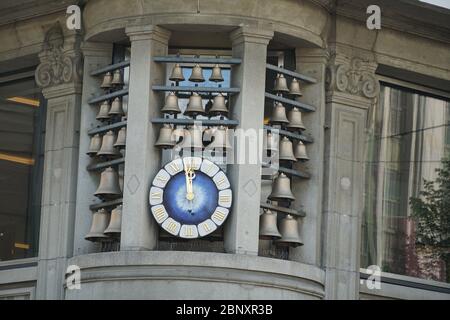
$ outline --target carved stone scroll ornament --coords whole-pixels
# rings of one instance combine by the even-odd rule
[[[39,65],[36,70],[35,77],[38,86],[44,88],[55,85],[72,82],[77,82],[81,81],[82,75],[82,56],[78,47],[66,48],[64,36],[60,24],[56,22],[48,31],[45,36],[42,52],[39,55],[41,63]]]

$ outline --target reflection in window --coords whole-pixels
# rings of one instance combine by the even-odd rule
[[[424,179],[435,181],[437,176],[436,169],[442,167],[442,160],[446,158],[450,149],[449,129],[450,119],[450,103],[442,99],[436,98],[394,87],[382,86],[379,104],[369,112],[369,133],[366,144],[366,159],[365,204],[362,227],[362,252],[361,267],[365,268],[371,265],[381,266],[381,271],[441,281],[449,281],[448,259],[439,253],[439,248],[419,243],[415,220],[411,217],[410,197],[419,197],[419,193],[424,187]]]
[[[45,111],[40,94],[33,78],[29,78],[6,83],[0,84],[0,214],[0,261],[21,258],[37,256],[40,214],[42,169],[43,151],[43,139]]]

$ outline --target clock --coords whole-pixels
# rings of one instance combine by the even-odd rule
[[[232,201],[232,192],[229,181],[225,173],[215,164],[211,161],[200,157],[185,157],[176,159],[168,163],[156,174],[150,189],[149,198],[151,213],[159,225],[170,234],[187,239],[191,239],[203,237],[211,233],[223,224],[230,212]]]

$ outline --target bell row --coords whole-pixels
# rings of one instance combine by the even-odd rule
[[[306,147],[304,143],[300,140],[295,144],[295,148],[291,140],[285,136],[278,142],[276,136],[270,132],[264,137],[263,146],[264,150],[273,153],[278,152],[278,159],[280,160],[289,161],[293,162],[298,160],[303,161],[308,161],[309,159],[306,151]]]
[[[120,156],[120,150],[125,148],[126,144],[126,127],[122,127],[118,132],[116,136],[115,132],[111,130],[106,133],[101,137],[100,134],[96,134],[91,137],[89,148],[87,154],[92,157],[95,156],[100,156],[109,157]]]
[[[262,240],[274,240],[275,244],[279,246],[288,246],[295,247],[303,245],[303,241],[301,239],[298,228],[298,220],[291,215],[285,215],[277,224],[277,213],[273,212],[268,209],[264,209],[264,213],[260,215],[259,230],[259,238]]]
[[[288,130],[298,130],[302,131],[306,129],[302,121],[302,113],[297,107],[293,107],[286,116],[286,109],[281,102],[276,102],[269,120],[270,124],[274,124],[285,125]]]
[[[108,72],[104,75],[102,83],[100,87],[104,89],[108,89],[113,87],[122,86],[124,83],[121,69],[116,69],[113,73],[112,75],[111,72]]]
[[[126,116],[126,109],[125,111],[122,104],[122,100],[120,97],[116,97],[112,102],[111,104],[109,100],[107,100],[103,101],[100,106],[98,114],[96,115],[96,119],[100,121],[105,121],[109,120],[114,117],[119,117]]]
[[[203,71],[202,67],[197,63],[192,69],[191,75],[188,80],[192,82],[205,82],[205,79],[203,75]],[[178,82],[185,80],[180,64],[177,63],[173,68],[170,76],[168,80]],[[209,81],[214,82],[223,82],[224,80],[222,74],[221,69],[217,63],[212,69],[212,72]]]
[[[209,101],[203,109],[202,97],[198,94],[194,92],[189,98],[189,101],[186,109],[183,113],[188,116],[204,115],[208,114],[213,116],[218,115],[228,115],[228,110],[226,106],[225,96],[220,93],[214,97],[213,102]],[[170,92],[167,96],[165,100],[165,104],[161,110],[162,113],[169,114],[177,114],[181,113],[181,109],[179,107],[178,98],[174,92]]]
[[[300,82],[295,78],[291,81],[290,85],[288,88],[287,80],[284,76],[283,74],[277,74],[274,84],[274,88],[273,89],[276,93],[280,93],[281,94],[285,93],[289,94],[293,96],[299,97],[303,95],[300,88]]]
[[[91,226],[89,232],[85,237],[86,240],[94,242],[110,241],[112,239],[118,240],[120,236],[121,232],[122,212],[122,205],[120,205],[115,208],[110,213],[105,209],[103,208],[93,213],[92,218]]]

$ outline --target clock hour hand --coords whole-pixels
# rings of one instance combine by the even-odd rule
[[[193,184],[192,180],[195,178],[195,174],[193,169],[186,166],[185,168],[186,186],[186,199],[190,201],[192,201],[194,198],[193,188]]]

